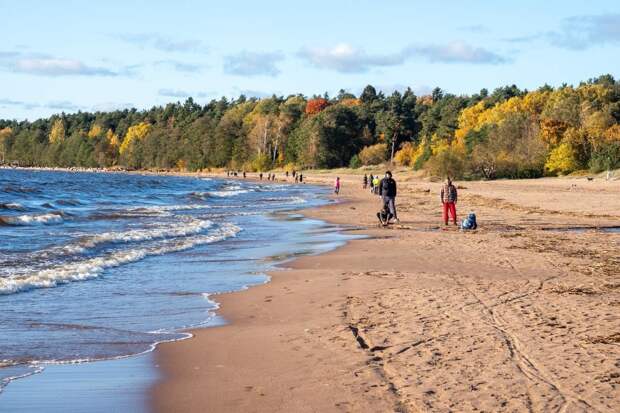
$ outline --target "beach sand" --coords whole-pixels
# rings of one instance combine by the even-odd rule
[[[216,296],[228,325],[194,331],[194,339],[161,345],[154,354],[164,377],[151,391],[152,408],[158,412],[409,412],[618,411],[620,392],[620,233],[609,230],[559,230],[574,227],[590,228],[620,225],[620,182],[563,178],[522,181],[460,182],[458,210],[461,218],[472,209],[478,214],[479,231],[463,233],[452,226],[443,227],[438,194],[441,184],[398,175],[399,191],[397,202],[401,222],[386,228],[377,227],[378,198],[361,189],[361,176],[342,176],[341,203],[306,211],[306,215],[335,223],[362,227],[352,233],[368,235],[324,255],[298,258],[284,270],[272,273],[272,282],[240,292]],[[332,183],[333,175],[308,176],[310,183]]]

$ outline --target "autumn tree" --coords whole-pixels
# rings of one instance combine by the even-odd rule
[[[315,115],[319,113],[325,109],[328,105],[329,103],[326,99],[322,98],[313,98],[315,99],[310,99],[307,103],[306,107],[305,112],[308,115]]]
[[[65,126],[64,122],[61,118],[57,118],[53,123],[49,135],[49,142],[52,144],[58,144],[64,141],[65,137]]]

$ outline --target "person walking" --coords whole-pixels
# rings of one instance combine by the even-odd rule
[[[363,189],[366,189],[368,185],[368,176],[365,174],[363,178]]]
[[[369,180],[370,192],[373,193],[374,193],[374,178],[372,174],[369,175]]]
[[[341,178],[337,177],[336,178],[334,189],[335,194],[338,195],[340,190],[340,179]]]
[[[373,178],[372,184],[373,182],[372,189],[372,193],[376,195],[380,195],[380,190],[379,186],[380,182],[378,175]]]
[[[397,215],[395,204],[395,198],[397,194],[397,188],[396,181],[392,177],[391,171],[386,171],[385,176],[380,182],[378,186],[379,187],[380,195],[382,198],[385,205],[389,208],[389,212],[396,221],[399,222]]]
[[[457,225],[456,206],[457,201],[458,197],[457,188],[453,184],[449,176],[446,181],[441,190],[441,200],[443,207],[443,216],[444,224],[448,226],[449,219],[449,215],[452,217],[454,225]]]

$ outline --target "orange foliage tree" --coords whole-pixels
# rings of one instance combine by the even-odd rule
[[[317,98],[313,99],[310,99],[307,103],[305,111],[307,115],[313,115],[318,113],[325,109],[328,105],[328,101],[326,99],[322,98]]]

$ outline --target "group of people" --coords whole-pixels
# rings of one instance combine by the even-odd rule
[[[303,183],[303,178],[304,180],[303,174],[298,173],[297,171],[293,170],[291,174],[295,181],[295,183]],[[245,171],[240,172],[238,171],[227,171],[227,177],[238,177],[240,173],[244,179],[248,176]],[[276,181],[276,173],[268,173],[266,180],[271,181]],[[259,180],[263,180],[264,176],[263,172],[260,172],[258,175]],[[285,171],[285,175],[288,180],[289,175],[289,171]]]
[[[395,200],[397,193],[397,185],[395,180],[393,179],[391,171],[386,171],[385,175],[381,180],[378,175],[374,177],[371,173],[369,177],[366,173],[363,178],[363,189],[367,189],[370,185],[370,190],[371,194],[381,196],[383,208],[376,214],[382,224],[386,226],[390,224],[392,220],[399,222],[397,214]]]
[[[365,174],[363,178],[363,189],[367,189],[370,185],[370,193],[381,196],[382,202],[382,209],[376,214],[382,225],[386,226],[390,224],[392,220],[399,222],[397,214],[395,200],[397,193],[397,185],[395,180],[393,179],[391,171],[386,171],[385,175],[380,181],[378,176],[368,175]],[[442,204],[444,225],[448,225],[451,218],[454,225],[457,226],[456,204],[458,200],[458,191],[452,180],[448,177],[442,187],[440,194],[440,200]],[[464,229],[477,229],[476,214],[470,213],[460,226]],[[340,181],[337,177],[335,193],[338,193],[340,189]]]

